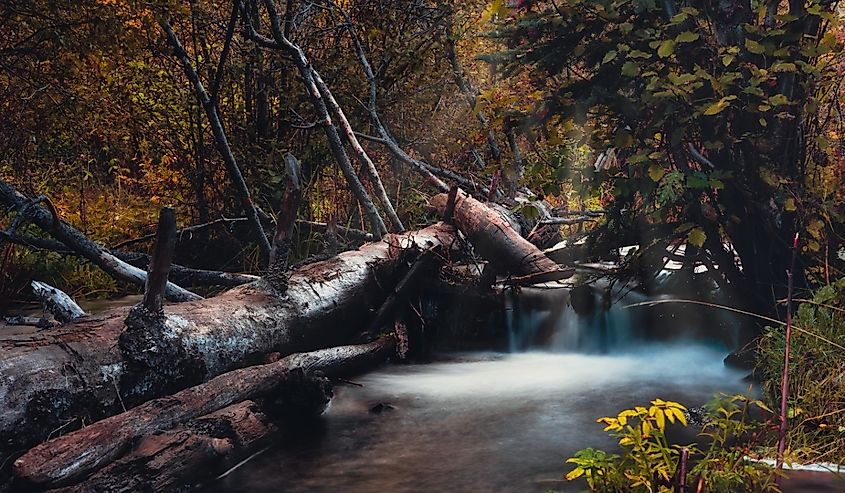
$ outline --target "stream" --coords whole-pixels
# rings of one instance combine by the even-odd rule
[[[658,398],[678,401],[688,406],[701,406],[718,392],[737,393],[749,391],[743,373],[724,367],[723,360],[729,349],[687,336],[660,342],[638,337],[649,317],[633,317],[630,310],[614,306],[609,312],[584,318],[570,309],[531,311],[508,317],[510,352],[440,353],[432,363],[387,366],[353,380],[357,385],[337,385],[331,407],[317,423],[289,430],[284,440],[217,480],[207,483],[202,490],[220,493],[249,492],[515,492],[580,491],[584,485],[567,483],[562,477],[570,468],[563,461],[582,447],[614,447],[595,419]],[[554,315],[552,334],[538,342],[535,333],[551,311]]]

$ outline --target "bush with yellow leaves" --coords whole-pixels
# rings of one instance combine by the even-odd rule
[[[666,434],[668,425],[688,426],[686,408],[677,402],[654,399],[649,407],[638,406],[622,411],[615,417],[602,417],[596,421],[605,425],[604,430],[617,440],[621,451],[616,453],[590,448],[581,450],[565,462],[576,465],[566,476],[567,480],[585,479],[590,490],[595,492],[630,493],[649,492],[672,493],[682,483],[699,492],[778,491],[774,481],[774,471],[767,465],[747,460],[756,441],[766,429],[766,423],[748,420],[750,407],[755,406],[768,413],[768,408],[761,402],[742,395],[718,397],[706,406],[707,413],[700,436],[710,442],[704,451],[695,444],[682,446],[671,444]],[[687,449],[689,460],[685,478],[681,478],[678,469],[682,449]]]

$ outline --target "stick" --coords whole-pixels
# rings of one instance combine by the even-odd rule
[[[156,236],[145,285],[143,304],[149,312],[156,314],[163,314],[164,291],[167,283],[168,277],[174,254],[176,239],[176,221],[174,208],[164,207],[160,212]]]
[[[791,266],[787,272],[788,286],[786,323],[784,357],[784,365],[782,377],[780,417],[779,437],[777,451],[777,458],[776,469],[780,470],[783,465],[786,442],[786,438],[788,427],[787,415],[789,390],[789,371],[790,351],[792,324],[792,304],[794,272],[796,261],[799,238],[799,234],[797,232],[793,240]]]
[[[82,317],[86,315],[85,311],[68,295],[62,291],[45,283],[38,281],[32,281],[31,286],[33,293],[41,302],[48,311],[53,314],[54,318],[61,323],[67,323],[71,321]]]

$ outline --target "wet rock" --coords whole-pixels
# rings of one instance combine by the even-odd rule
[[[391,411],[395,409],[395,407],[389,404],[385,403],[378,403],[369,409],[369,412],[375,414],[380,414],[386,411]]]

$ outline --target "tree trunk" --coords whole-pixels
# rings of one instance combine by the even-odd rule
[[[263,281],[241,286],[210,299],[168,306],[163,321],[149,321],[136,313],[127,319],[128,308],[117,309],[51,330],[25,335],[3,334],[0,340],[0,401],[6,405],[0,419],[0,463],[13,451],[29,447],[55,433],[79,427],[155,397],[194,385],[228,371],[257,362],[270,352],[289,353],[351,342],[359,334],[397,279],[393,279],[403,248],[449,247],[456,242],[454,229],[442,223],[418,231],[388,236],[385,240],[364,245],[360,250],[344,252],[328,260],[303,266],[290,274],[287,291],[282,295]]]
[[[123,413],[106,418],[74,432],[39,444],[14,462],[15,478],[44,488],[68,483],[85,476],[111,463],[140,438],[162,430],[167,430],[191,420],[239,402],[265,396],[291,397],[297,394],[312,396],[318,394],[316,406],[311,398],[306,399],[311,412],[321,413],[327,405],[331,394],[323,382],[304,376],[318,371],[331,377],[356,366],[374,361],[382,361],[393,351],[394,343],[391,336],[368,344],[332,348],[308,353],[294,354],[273,363],[234,370],[216,377],[207,382],[143,404]]]
[[[507,273],[518,276],[515,280],[520,284],[542,282],[567,278],[573,274],[573,269],[563,269],[535,246],[523,237],[504,219],[492,209],[461,191],[456,198],[453,219],[454,223],[468,238],[480,255],[489,261],[501,273]],[[441,215],[445,213],[448,202],[448,194],[443,193],[432,198],[431,203]]]

